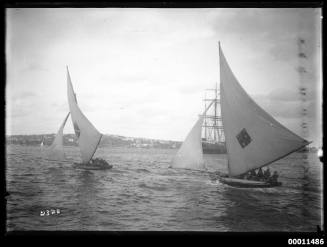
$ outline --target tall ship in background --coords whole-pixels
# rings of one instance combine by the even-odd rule
[[[222,121],[221,115],[220,98],[220,93],[218,88],[217,83],[215,89],[207,89],[206,91],[210,92],[209,96],[211,97],[207,98],[207,92],[206,92],[204,101],[205,103],[205,110],[209,104],[213,101],[215,101],[204,115],[204,119],[202,129],[202,146],[204,154],[225,154],[226,152],[225,139]]]

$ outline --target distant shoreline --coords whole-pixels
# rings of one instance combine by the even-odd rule
[[[115,135],[103,135],[99,147],[116,147],[139,148],[154,148],[173,149],[177,149],[181,146],[182,142],[167,140],[162,140],[143,138],[128,137]],[[6,145],[10,144],[28,146],[39,146],[43,139],[43,144],[46,146],[50,146],[55,138],[55,134],[45,134],[43,135],[14,135],[6,136]],[[75,134],[66,134],[63,136],[64,140],[63,146],[77,146],[77,139]],[[306,147],[298,151],[298,153],[305,152],[315,153],[319,150],[315,147]]]
[[[160,140],[144,138],[140,138],[128,137],[113,135],[103,135],[99,147],[122,147],[157,148],[166,148],[171,149],[180,148],[181,142],[166,140]],[[33,146],[39,146],[43,139],[43,144],[46,146],[50,146],[55,138],[55,134],[45,134],[43,135],[14,135],[6,136],[6,145],[11,144]],[[77,146],[77,137],[73,134],[66,134],[63,136],[64,140],[63,146]]]

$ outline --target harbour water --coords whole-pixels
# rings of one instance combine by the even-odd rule
[[[168,168],[177,150],[173,149],[111,148],[99,148],[94,156],[103,158],[113,165],[112,170],[85,170],[73,168],[72,163],[81,161],[78,147],[65,147],[67,161],[61,163],[47,160],[43,156],[41,147],[33,146],[7,145],[6,175],[7,191],[7,230],[55,230],[148,231],[216,231],[220,232],[231,231],[316,231],[317,225],[322,225],[322,166],[315,153],[308,153],[308,165],[303,166],[302,153],[295,153],[277,162],[270,166],[271,171],[278,170],[279,180],[283,183],[282,187],[258,189],[241,189],[222,184],[215,180],[212,171],[227,172],[226,155],[205,154],[204,156],[208,171],[197,171]],[[50,209],[58,210],[56,214],[40,215]]]

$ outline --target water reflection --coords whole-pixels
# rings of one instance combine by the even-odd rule
[[[303,214],[303,193],[300,191],[293,190],[290,196],[290,189],[275,188],[253,189],[245,189],[226,187],[226,189],[222,191],[222,195],[225,200],[229,200],[225,204],[230,206],[226,207],[224,216],[220,220],[230,227],[234,231],[304,231],[315,231],[316,226],[309,222],[312,220],[315,222],[319,221],[319,218],[311,214]]]
[[[85,170],[76,170],[77,174],[75,179],[76,185],[74,193],[78,213],[79,214],[75,216],[78,218],[78,223],[81,229],[87,229],[89,226],[96,225],[97,218],[96,209],[95,211],[96,205],[94,205],[97,201],[97,196],[99,192],[100,188],[99,189],[96,177],[93,171]]]

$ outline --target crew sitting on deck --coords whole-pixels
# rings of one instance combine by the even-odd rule
[[[271,175],[270,170],[268,167],[264,172],[264,176],[265,180],[268,180],[269,179]]]
[[[100,159],[96,158],[95,159],[91,159],[89,162],[90,165],[96,165],[100,164]]]
[[[269,182],[273,183],[277,183],[278,181],[277,182],[278,176],[278,175],[277,171],[274,171],[274,172],[270,179],[269,178]]]
[[[258,181],[267,179],[265,175],[268,172],[264,172],[266,173],[264,174],[261,168],[260,167],[258,171],[256,174],[255,170],[250,171],[248,174],[246,174],[244,178],[248,180],[253,180]],[[270,175],[270,170],[269,173]]]
[[[264,179],[264,175],[261,166],[258,171],[257,176],[259,180],[263,180]]]
[[[97,158],[95,158],[94,161],[97,165],[104,165],[105,161],[101,159]]]
[[[245,174],[243,178],[249,180],[262,181],[266,181],[272,183],[277,183],[278,181],[277,182],[278,176],[278,174],[275,170],[272,176],[271,175],[269,167],[264,173],[261,168],[259,168],[257,173],[253,170],[246,174]]]
[[[244,174],[243,179],[250,180],[250,175],[251,174],[248,173]]]
[[[249,175],[248,178],[250,180],[257,180],[257,175],[254,170],[252,170]]]

